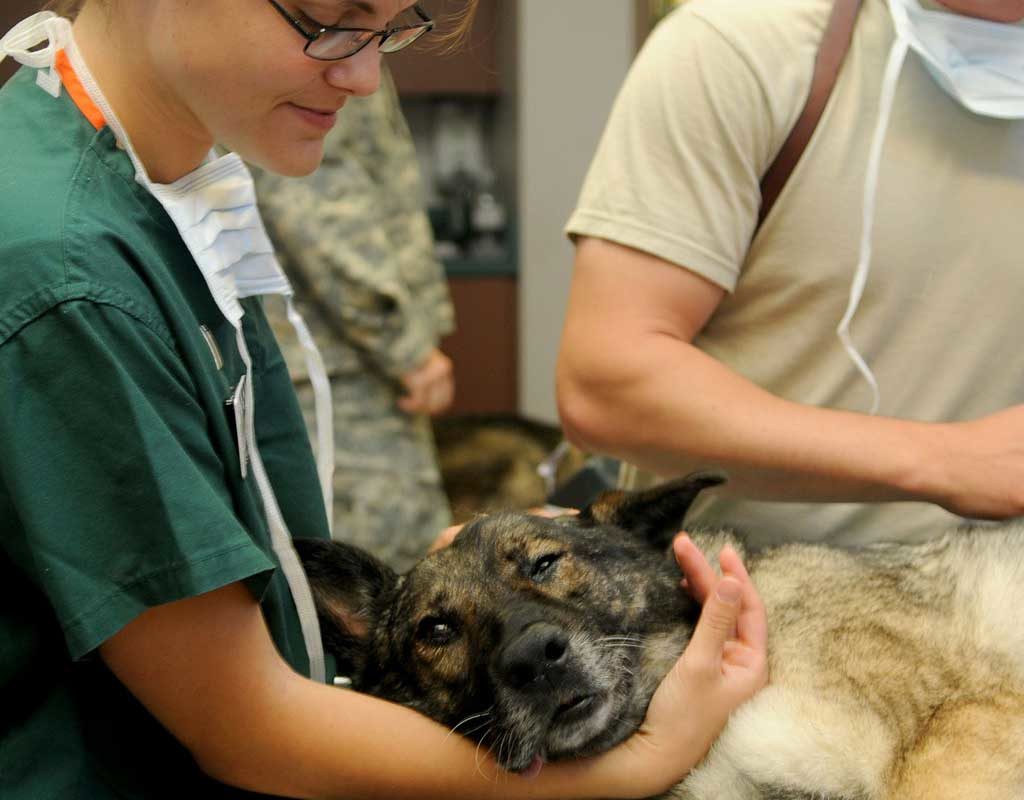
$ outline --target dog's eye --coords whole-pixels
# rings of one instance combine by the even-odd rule
[[[416,640],[434,646],[442,646],[448,644],[458,636],[458,629],[454,620],[445,617],[431,616],[420,621],[416,633]]]
[[[531,566],[530,571],[530,578],[535,581],[541,581],[550,577],[551,570],[562,556],[561,552],[542,556],[536,559]]]

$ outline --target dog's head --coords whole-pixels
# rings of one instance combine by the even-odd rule
[[[684,646],[700,609],[679,587],[679,574],[667,547],[699,490],[722,482],[717,476],[700,475],[637,493],[609,492],[578,515],[551,519],[510,512],[483,517],[466,526],[451,546],[427,557],[401,577],[359,549],[341,544],[309,540],[296,542],[317,601],[326,647],[338,658],[341,673],[350,675],[355,689],[408,705],[492,749],[501,766],[520,772],[538,761],[583,756],[606,750],[632,733],[643,719],[653,690]]]

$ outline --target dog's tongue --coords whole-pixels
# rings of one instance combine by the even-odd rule
[[[521,773],[522,777],[528,780],[535,778],[539,775],[543,766],[544,762],[539,754],[536,754],[529,766]]]

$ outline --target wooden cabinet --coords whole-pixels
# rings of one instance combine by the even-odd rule
[[[457,330],[442,341],[441,348],[453,360],[456,384],[455,400],[449,415],[517,412],[518,398],[517,353],[518,349],[517,324],[518,308],[516,279],[512,276],[482,277],[452,277],[449,281],[453,302],[455,306]]]

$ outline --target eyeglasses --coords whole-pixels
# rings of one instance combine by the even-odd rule
[[[363,28],[339,27],[324,25],[306,16],[309,23],[308,27],[294,17],[275,0],[268,0],[283,18],[301,35],[307,40],[304,50],[305,54],[314,59],[328,61],[345,59],[357,54],[379,36],[378,50],[383,53],[397,52],[411,44],[434,27],[434,22],[417,4],[411,7],[421,21],[415,23],[378,30]]]

